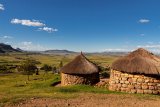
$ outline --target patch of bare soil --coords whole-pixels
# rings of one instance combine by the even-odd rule
[[[126,94],[121,95],[113,94],[88,94],[84,93],[86,94],[80,94],[79,97],[70,99],[53,99],[49,98],[35,99],[31,99],[27,101],[21,102],[19,104],[13,105],[9,105],[5,107],[8,107],[43,107],[78,107],[160,107],[160,100],[159,96],[158,98],[140,98],[131,94],[132,95]]]

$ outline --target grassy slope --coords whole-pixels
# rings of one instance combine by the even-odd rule
[[[26,58],[30,58],[35,59],[41,62],[42,64],[40,66],[43,64],[55,65],[58,66],[61,60],[62,62],[63,60],[63,64],[65,64],[72,60],[76,55],[68,55],[64,56],[60,55],[50,55],[34,54],[30,55],[22,54],[9,54],[7,55],[0,55],[0,64],[8,63],[11,64],[18,64]],[[103,66],[109,65],[110,64],[116,59],[118,58],[113,56],[97,55],[87,55],[89,56],[85,56],[92,61],[94,61],[101,64]]]
[[[55,82],[60,80],[60,75],[57,75],[50,73],[45,77],[46,79],[45,81],[43,77],[43,72],[41,72],[40,75],[37,76],[37,75],[30,76],[31,81],[29,81],[26,85],[26,81],[27,77],[28,76],[15,73],[9,74],[5,76],[0,75],[0,106],[2,106],[7,103],[16,103],[26,99],[32,98],[34,97],[39,98],[43,97],[48,98],[46,97],[53,98],[72,98],[77,97],[79,93],[100,93],[107,94],[111,93],[118,94],[124,94],[122,93],[121,93],[109,91],[106,89],[101,88],[97,88],[90,86],[82,85],[63,87],[54,87],[50,85]],[[15,64],[19,64],[24,58],[31,57],[38,60],[43,64],[44,63],[52,65],[58,65],[61,60],[63,59],[64,63],[65,64],[74,58],[76,56],[72,56],[70,55],[63,57],[65,56],[45,55],[31,55],[27,56],[22,54],[16,55],[18,54],[10,54],[12,55],[0,56],[0,62],[4,63],[5,62]],[[93,61],[100,63],[104,66],[108,64],[110,64],[118,57],[106,56],[102,56],[98,55],[94,56],[92,55],[90,55],[86,57]],[[137,96],[140,98],[146,98],[153,97],[150,95],[144,95],[142,96],[138,94]]]
[[[59,80],[60,80],[60,76],[51,74],[51,73],[46,76],[46,82],[43,77],[43,72],[41,72],[41,75],[37,76],[36,75],[30,76],[31,80],[30,82],[29,80],[28,84],[24,83],[26,82],[27,76],[15,73],[4,76],[0,76],[0,106],[4,104],[5,103],[10,102],[14,103],[15,102],[21,101],[21,100],[33,97],[43,97],[62,98],[71,98],[76,96],[75,94],[71,94],[77,92],[77,93],[84,92],[92,92],[107,93],[109,92],[104,89],[99,89],[89,86],[74,86],[62,88],[56,87],[51,86],[51,84]],[[8,63],[9,64],[18,64],[26,58],[30,57],[33,59],[35,59],[41,62],[42,64],[37,66],[41,66],[43,64],[55,65],[58,66],[60,61],[63,60],[64,65],[65,64],[72,60],[75,56],[76,55],[59,56],[61,55],[44,55],[36,54],[31,55],[19,54],[10,54],[6,55],[0,55],[0,64]],[[115,57],[105,56],[96,56],[90,55],[86,57],[93,61],[100,63],[105,66],[105,65],[109,64],[115,59],[117,59]]]
[[[0,106],[4,104],[9,102],[11,103],[15,103],[26,99],[35,97],[37,98],[41,97],[58,98],[72,98],[78,96],[74,93],[88,92],[95,93],[109,93],[111,92],[105,89],[95,88],[91,86],[79,85],[75,86],[63,87],[57,87],[51,86],[51,84],[60,80],[60,75],[56,74],[52,74],[50,73],[44,77],[42,71],[41,74],[37,76],[37,75],[30,76],[30,80],[26,85],[26,82],[27,76],[19,74],[12,74],[4,76],[0,76]],[[45,78],[46,80],[43,79]]]
[[[34,75],[29,77],[31,77],[31,81],[28,82],[28,84],[25,83],[27,78],[27,76],[15,73],[4,76],[0,76],[0,101],[1,105],[6,102],[15,102],[18,100],[24,99],[32,97],[46,97],[59,98],[64,97],[62,98],[72,97],[76,95],[70,93],[79,92],[88,92],[88,90],[91,92],[98,92],[98,90],[101,92],[103,92],[104,91],[88,86],[79,86],[67,87],[63,88],[55,87],[50,86],[53,82],[59,80],[60,76],[51,74],[51,72],[46,78],[46,82],[43,78],[43,74],[41,73],[42,74],[38,76]],[[37,60],[41,62],[42,64],[37,66],[41,66],[43,64],[55,65],[58,66],[60,61],[63,60],[64,65],[65,64],[72,60],[75,56],[75,55],[60,56],[58,55],[44,55],[36,54],[32,55],[20,54],[10,54],[6,55],[0,55],[0,64],[7,64],[5,63],[12,64],[18,64],[26,58],[30,57]],[[100,63],[105,66],[107,64],[108,64],[115,59],[115,57],[105,56],[95,56],[89,55],[91,56],[86,56],[91,60]]]
[[[63,87],[57,87],[51,86],[51,84],[60,80],[60,75],[56,74],[49,73],[49,74],[45,76],[46,81],[45,79],[44,81],[43,72],[41,72],[41,74],[37,76],[37,75],[30,76],[30,80],[26,85],[26,82],[27,76],[19,74],[12,74],[4,76],[0,76],[0,107],[3,106],[8,103],[10,104],[14,104],[31,98],[57,98],[61,99],[61,98],[65,99],[78,97],[80,93],[85,93],[104,94],[125,94],[127,93],[116,92],[110,91],[104,88],[99,88],[91,86],[84,85],[80,85]],[[154,98],[155,99],[160,98],[159,96],[149,95],[145,95],[138,94],[134,95],[138,98],[143,99],[150,99]]]

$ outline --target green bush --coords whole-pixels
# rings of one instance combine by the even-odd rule
[[[7,64],[3,64],[1,65],[0,66],[0,73],[11,73],[15,68],[15,66]]]
[[[102,72],[100,75],[100,77],[105,78],[109,78],[110,77],[110,73],[108,72]]]
[[[51,71],[52,70],[52,66],[45,64],[39,69],[46,71],[45,72]]]
[[[35,63],[31,60],[27,59],[29,60],[24,61],[18,68],[23,74],[28,75],[28,81],[29,79],[29,75],[31,75],[36,72],[38,68],[37,67]]]

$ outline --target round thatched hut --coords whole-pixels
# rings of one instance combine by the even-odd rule
[[[111,72],[109,84],[109,89],[114,91],[118,91],[134,93],[154,94],[160,94],[160,59],[156,56],[149,52],[141,48],[135,51],[134,51],[128,55],[121,58],[113,62]]]
[[[99,82],[99,72],[97,66],[91,62],[81,53],[80,55],[79,55],[72,61],[66,65],[61,69],[61,85],[64,86],[69,85],[82,84],[86,84],[91,85],[96,83]]]

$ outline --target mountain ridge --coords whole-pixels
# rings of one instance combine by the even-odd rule
[[[16,49],[15,49],[10,45],[2,43],[0,43],[0,53],[4,53],[15,52],[22,52],[20,50]]]
[[[42,51],[31,51],[23,50],[19,48],[14,49],[16,48],[14,48],[10,45],[2,43],[0,43],[0,53],[4,53],[17,52],[25,52],[34,53],[49,54],[61,55],[74,54],[79,54],[80,52],[71,51],[66,49],[61,49],[63,50],[59,49],[54,49]],[[84,53],[89,55],[89,54],[104,55],[110,55],[121,56],[126,54],[129,52],[112,52],[108,51],[110,52],[104,51],[106,52],[84,52]]]

